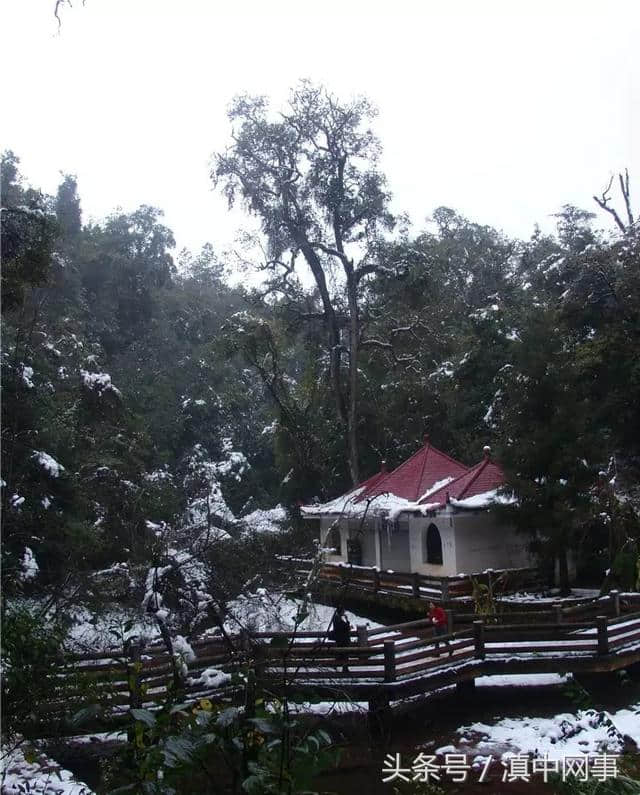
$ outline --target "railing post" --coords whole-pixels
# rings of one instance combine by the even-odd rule
[[[140,682],[141,670],[141,655],[142,645],[138,639],[134,639],[125,641],[124,646],[124,653],[127,658],[127,678],[129,690],[129,705],[131,709],[138,708],[142,705]]]
[[[447,633],[452,635],[453,631],[453,610],[449,609],[444,612],[446,612],[447,620]]]
[[[384,641],[384,682],[391,682],[395,680],[396,674],[395,643],[396,642],[392,641]]]
[[[448,578],[441,578],[441,599],[443,603],[448,603],[450,600],[449,586],[449,582]]]
[[[364,647],[368,646],[368,633],[366,625],[362,624],[358,624],[356,628],[357,634],[357,647]]]
[[[378,592],[380,588],[380,573],[377,567],[374,571],[373,576],[373,582],[374,592]]]
[[[611,590],[610,594],[613,604],[613,610],[615,617],[620,616],[621,611],[620,606],[620,594],[619,590]]]
[[[556,623],[560,624],[563,623],[562,604],[557,602],[554,606]]]
[[[598,655],[606,655],[609,653],[608,630],[608,621],[606,616],[596,616],[597,638],[597,649]]]
[[[340,575],[341,585],[344,586],[346,582],[347,578],[347,572],[345,567],[344,566],[340,566]]]
[[[485,659],[484,630],[484,626],[483,621],[477,620],[473,622],[475,653],[475,659]]]
[[[125,640],[123,648],[124,655],[126,659],[126,666],[127,680],[129,692],[129,709],[136,709],[142,706],[141,682],[140,678],[141,672],[141,653],[142,645],[137,638]],[[135,743],[135,732],[133,727],[127,728],[127,735],[129,743]]]
[[[420,573],[412,573],[412,593],[415,598],[420,598]]]

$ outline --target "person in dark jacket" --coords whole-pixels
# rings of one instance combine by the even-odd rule
[[[345,615],[343,607],[338,607],[335,612],[332,622],[332,630],[330,634],[331,639],[336,643],[336,647],[346,647],[350,645],[351,639],[351,625]],[[343,672],[349,671],[346,663],[347,657],[347,653],[342,653],[338,655],[338,659],[343,662]]]

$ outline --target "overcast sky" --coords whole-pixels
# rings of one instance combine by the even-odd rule
[[[2,115],[0,144],[18,153],[24,174],[35,185],[54,193],[61,171],[77,174],[85,217],[99,218],[118,206],[130,211],[143,202],[161,207],[180,245],[196,249],[208,240],[223,251],[245,219],[240,211],[229,214],[223,198],[213,193],[208,175],[210,155],[228,143],[227,105],[236,92],[264,93],[281,103],[299,77],[310,77],[345,97],[364,92],[381,110],[375,126],[384,146],[383,166],[394,196],[394,209],[409,213],[417,229],[436,206],[449,205],[476,221],[497,226],[512,235],[529,236],[536,221],[550,229],[553,214],[564,202],[595,208],[591,195],[604,187],[610,174],[629,166],[637,209],[640,204],[639,98],[640,76],[640,3],[636,0],[599,2],[560,0],[451,0],[307,2],[290,0],[84,0],[62,9],[60,33],[53,15],[54,0],[2,0]]]

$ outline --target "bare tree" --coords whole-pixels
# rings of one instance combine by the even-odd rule
[[[594,195],[593,198],[600,208],[609,213],[613,218],[620,231],[624,232],[635,223],[631,207],[629,175],[628,169],[625,169],[625,174],[619,173],[618,178],[621,194],[624,201],[626,213],[626,222],[622,220],[616,209],[609,205],[611,188],[615,177],[611,176],[607,186],[600,197]]]

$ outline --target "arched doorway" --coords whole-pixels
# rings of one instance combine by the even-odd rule
[[[428,527],[425,534],[424,553],[423,558],[424,562],[435,565],[443,565],[442,541],[440,533],[436,525],[432,523]]]
[[[325,542],[325,546],[330,549],[334,549],[336,555],[342,555],[342,539],[339,527],[333,527],[327,535]]]

